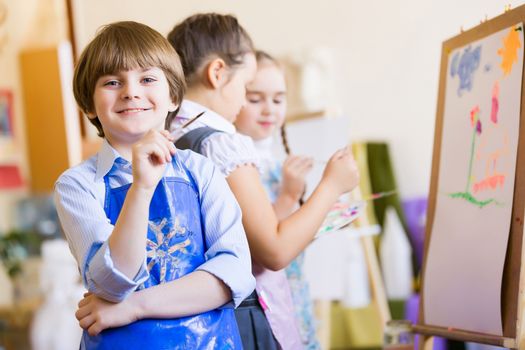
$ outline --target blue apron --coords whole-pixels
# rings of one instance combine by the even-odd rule
[[[190,273],[205,262],[205,243],[203,235],[198,187],[190,173],[175,154],[173,164],[186,173],[189,181],[179,177],[164,177],[157,186],[150,204],[147,240],[147,266],[149,273],[149,278],[139,289],[147,288],[174,280]],[[172,319],[144,319],[122,327],[108,329],[95,336],[91,336],[84,330],[81,347],[89,350],[96,349],[210,349],[243,349],[232,307],[203,312],[194,316]],[[130,184],[115,188],[110,188],[108,174],[104,178],[106,186],[105,212],[112,224],[116,222],[124,202]]]

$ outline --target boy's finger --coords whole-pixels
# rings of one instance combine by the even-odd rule
[[[88,304],[88,303],[90,299],[88,295],[87,297],[85,297],[81,300],[77,304],[79,308],[84,306],[84,305]]]
[[[167,148],[167,152],[168,152],[170,156],[175,154],[176,152],[176,148],[174,143],[173,140],[165,139],[163,143],[166,148]]]
[[[80,327],[86,330],[87,329],[95,322],[95,318],[93,315],[89,315],[79,320],[79,323]]]
[[[166,148],[156,143],[151,143],[147,148],[147,152],[150,156],[150,160],[151,159],[160,164],[163,164],[167,162],[167,153],[164,148]]]
[[[172,142],[171,141],[168,145],[169,149],[171,155],[174,155],[176,152],[176,147],[174,143]]]
[[[176,147],[175,149],[174,143],[166,138],[162,137],[162,138],[155,140],[158,142],[156,142],[164,152],[164,158],[167,162],[171,162],[171,156],[175,153]]]
[[[86,307],[81,307],[75,312],[75,316],[79,321],[89,315],[91,311],[90,312],[90,308]]]
[[[91,336],[95,336],[99,334],[101,331],[101,330],[97,323],[93,323],[87,330],[88,332]]]

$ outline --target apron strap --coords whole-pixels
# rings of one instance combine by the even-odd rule
[[[192,130],[187,133],[180,138],[175,142],[175,146],[180,149],[189,149],[202,155],[201,148],[202,143],[206,138],[212,134],[218,132],[222,132],[215,129],[207,126],[203,126]]]

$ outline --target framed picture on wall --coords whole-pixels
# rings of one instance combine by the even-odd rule
[[[13,129],[13,98],[12,91],[7,89],[0,89],[0,137],[7,137],[9,138],[14,136]]]
[[[7,89],[0,89],[0,189],[11,189],[20,188],[24,183],[21,174],[16,155],[14,128],[13,122],[14,118],[13,111],[13,94],[11,90]]]

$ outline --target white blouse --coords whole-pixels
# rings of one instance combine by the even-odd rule
[[[258,153],[251,138],[236,132],[235,126],[223,117],[201,105],[192,101],[184,100],[181,105],[178,115],[171,124],[170,131],[176,140],[192,130],[200,127],[207,126],[222,132],[213,133],[203,141],[201,150],[202,154],[213,161],[223,174],[226,177],[239,166],[250,164],[254,165],[261,172]],[[204,110],[205,114],[186,128],[180,129],[181,126],[190,119],[197,115]]]

